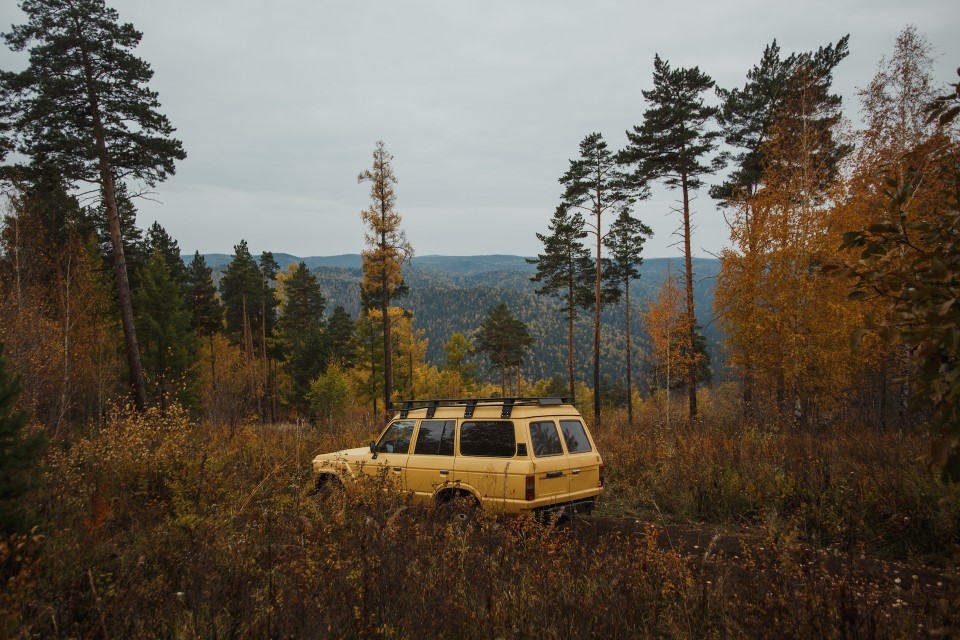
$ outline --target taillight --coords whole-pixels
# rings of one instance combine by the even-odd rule
[[[530,502],[536,498],[536,494],[535,475],[528,475],[525,479],[525,499]]]
[[[603,464],[602,463],[599,467],[599,486],[602,487],[604,486],[605,468]]]

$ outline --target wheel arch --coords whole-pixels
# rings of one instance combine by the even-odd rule
[[[459,497],[470,498],[474,500],[478,506],[482,508],[483,503],[481,498],[474,488],[467,485],[462,485],[450,484],[438,488],[434,494],[434,499],[436,504],[443,504]]]

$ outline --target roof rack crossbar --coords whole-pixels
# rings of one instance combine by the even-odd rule
[[[473,416],[476,408],[481,405],[494,406],[501,406],[503,417],[510,417],[513,407],[522,406],[556,406],[566,404],[575,405],[574,398],[566,396],[553,397],[502,397],[480,398],[446,399],[416,399],[390,402],[390,408],[399,412],[399,418],[407,418],[410,411],[427,408],[427,417],[434,417],[437,408],[445,406],[464,406],[464,417],[469,418]]]
[[[464,418],[473,418],[474,410],[477,404],[478,400],[466,400],[466,406],[464,412]]]

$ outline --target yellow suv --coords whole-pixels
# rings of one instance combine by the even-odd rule
[[[405,401],[394,406],[399,411],[380,436],[367,447],[319,455],[312,461],[319,489],[338,484],[361,473],[389,475],[399,488],[410,493],[413,500],[422,504],[436,504],[464,498],[486,510],[503,513],[518,513],[563,510],[589,511],[604,489],[604,463],[580,413],[568,398],[487,398],[473,399]]]

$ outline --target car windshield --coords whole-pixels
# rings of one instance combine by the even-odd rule
[[[408,453],[412,436],[416,422],[413,420],[400,420],[392,423],[385,432],[376,446],[376,451],[380,453],[393,453],[404,454]]]

